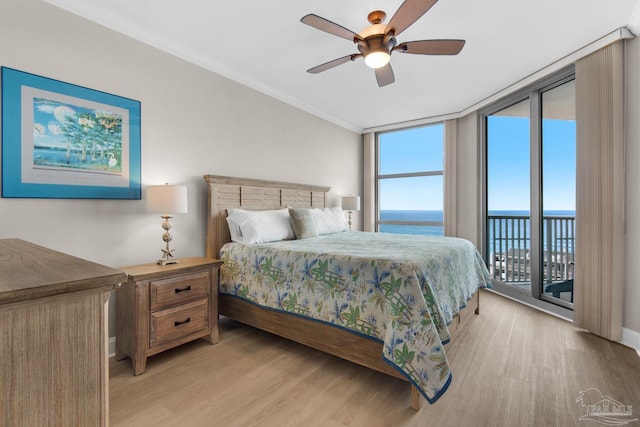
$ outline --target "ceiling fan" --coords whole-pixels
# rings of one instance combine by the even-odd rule
[[[315,74],[328,70],[342,64],[360,57],[364,57],[364,61],[369,67],[374,68],[378,85],[382,87],[395,82],[394,74],[389,61],[392,52],[428,55],[455,55],[459,53],[465,44],[465,40],[445,39],[411,41],[397,44],[396,37],[424,15],[438,0],[405,0],[388,23],[384,24],[386,13],[379,10],[369,13],[368,20],[371,25],[363,30],[359,34],[315,14],[308,14],[302,18],[301,22],[320,30],[352,41],[357,44],[359,52],[341,57],[309,69],[307,72]]]

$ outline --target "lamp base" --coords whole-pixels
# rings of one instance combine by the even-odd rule
[[[157,262],[157,264],[165,266],[163,265],[166,265],[175,264],[181,262],[177,259],[159,259]]]

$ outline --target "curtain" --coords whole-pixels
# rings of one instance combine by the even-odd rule
[[[375,176],[376,172],[375,155],[375,133],[371,132],[363,135],[363,169],[364,177],[363,182],[364,184],[362,201],[363,219],[363,231],[375,231],[375,184],[376,180]]]
[[[618,41],[576,62],[577,181],[576,188],[576,230],[574,304],[574,325],[611,340],[620,340],[622,332],[622,313],[624,274],[624,133],[623,41]]]
[[[444,123],[445,127],[444,132],[444,178],[444,236],[457,236],[457,201],[458,197],[457,174],[457,120],[446,120]]]

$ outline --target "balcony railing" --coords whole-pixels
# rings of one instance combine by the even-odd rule
[[[490,253],[489,266],[492,277],[503,282],[516,284],[531,281],[531,266],[530,251],[531,247],[530,224],[530,216],[518,216],[488,215],[489,249]],[[574,266],[575,226],[575,216],[543,216],[543,247],[544,283],[549,284],[573,280]]]

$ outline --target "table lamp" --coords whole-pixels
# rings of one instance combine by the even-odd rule
[[[163,265],[178,263],[180,261],[172,257],[175,249],[171,249],[169,244],[173,238],[170,233],[172,226],[170,221],[173,217],[173,214],[188,212],[187,190],[186,186],[173,185],[165,184],[166,185],[147,186],[146,191],[146,210],[150,213],[160,213],[163,220],[162,227],[165,231],[162,236],[163,241],[166,243],[165,248],[161,250],[162,256],[156,263]]]
[[[342,196],[342,209],[348,212],[348,220],[349,230],[351,230],[352,222],[352,211],[360,211],[360,196]]]

